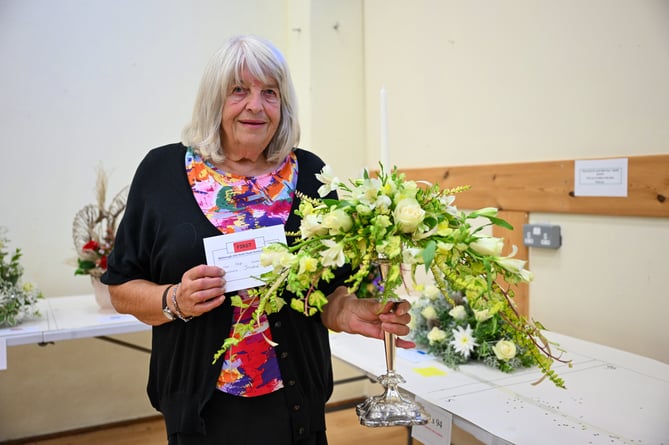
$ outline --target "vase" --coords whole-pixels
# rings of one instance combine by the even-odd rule
[[[426,425],[430,418],[423,407],[406,395],[398,388],[399,384],[405,382],[404,378],[395,371],[396,335],[384,331],[384,343],[386,366],[386,373],[378,377],[377,381],[384,387],[384,391],[381,395],[372,396],[356,406],[356,412],[362,425],[370,427]],[[382,283],[388,275],[389,261],[385,259],[378,259],[377,263]]]
[[[100,308],[107,310],[114,310],[113,305],[112,307],[108,286],[100,281],[98,277],[91,276],[91,281],[94,293],[95,299]]]

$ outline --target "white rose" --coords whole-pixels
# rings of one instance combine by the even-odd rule
[[[415,231],[418,226],[423,220],[425,215],[425,211],[421,207],[419,203],[413,198],[406,198],[399,201],[394,211],[394,218],[400,230],[404,233],[410,233]]]
[[[499,340],[496,345],[492,347],[495,354],[498,359],[503,361],[507,361],[515,357],[516,353],[516,345],[511,341],[503,340]]]
[[[447,335],[445,331],[442,330],[435,326],[432,329],[427,335],[427,339],[428,339],[430,344],[441,342],[445,340]]]
[[[421,315],[427,320],[435,320],[439,317],[435,309],[432,305],[428,305],[421,311]]]
[[[433,301],[438,298],[441,294],[439,288],[432,284],[426,286],[424,291],[423,293],[429,300]]]
[[[322,225],[319,221],[317,216],[313,214],[309,214],[302,219],[300,227],[301,235],[303,239],[309,238],[313,236],[326,234],[328,229]]]
[[[349,231],[353,224],[352,218],[342,209],[335,209],[323,217],[322,225],[330,230],[330,234],[337,234]]]
[[[454,307],[449,311],[449,315],[455,319],[458,320],[462,320],[466,318],[466,311],[463,305],[458,305]]]
[[[481,322],[485,321],[491,318],[492,316],[487,308],[483,310],[479,311],[477,310],[473,310],[474,312],[475,317],[476,321]]]
[[[476,252],[482,255],[500,257],[504,245],[504,241],[502,238],[488,237],[486,238],[480,238],[470,244],[471,248]]]

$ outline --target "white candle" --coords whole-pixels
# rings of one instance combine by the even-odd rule
[[[390,163],[390,153],[388,143],[387,111],[386,92],[385,87],[382,87],[380,93],[380,160],[384,170],[389,171],[393,168]]]

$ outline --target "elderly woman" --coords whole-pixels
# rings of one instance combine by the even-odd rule
[[[228,297],[233,295],[248,296],[244,291],[226,293],[225,269],[206,264],[203,238],[281,224],[287,233],[298,232],[300,221],[293,211],[300,205],[297,191],[314,198],[320,185],[315,176],[325,165],[318,156],[296,147],[299,136],[295,93],[285,59],[275,47],[259,38],[249,36],[234,38],[215,54],[202,78],[191,121],[183,131],[183,142],[152,149],[140,164],[133,179],[126,209],[103,280],[109,286],[115,310],[131,314],[153,327],[148,393],[152,405],[164,415],[169,444],[274,444],[326,444],[324,406],[333,388],[328,329],[382,338],[384,330],[400,335],[408,334],[408,303],[402,303],[395,309],[348,294],[343,282],[348,271],[343,268],[337,278],[322,288],[329,297],[323,313],[308,318],[286,306],[281,311],[266,318],[261,325],[212,366],[212,358],[241,316]],[[400,341],[398,346],[411,347],[411,342]]]

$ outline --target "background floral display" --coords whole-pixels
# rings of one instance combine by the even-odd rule
[[[36,305],[39,299],[43,298],[42,294],[36,286],[28,282],[21,282],[24,270],[20,262],[21,250],[17,248],[12,252],[8,249],[9,240],[6,235],[6,228],[0,228],[0,327],[9,326],[14,326],[25,320],[39,315]]]
[[[396,169],[388,173],[382,167],[377,177],[364,170],[362,177],[342,183],[327,165],[317,177],[323,184],[318,192],[320,197],[298,195],[301,200],[297,213],[302,219],[299,233],[287,234],[299,238],[293,246],[277,243],[265,247],[261,256],[261,264],[271,269],[259,277],[266,285],[251,290],[250,294],[259,303],[252,319],[257,321],[263,312],[269,314],[280,310],[287,302],[280,296],[285,289],[295,295],[289,303],[291,308],[310,316],[322,310],[328,299],[318,288],[319,283],[332,281],[338,268],[350,267],[352,272],[346,283],[350,292],[386,301],[397,300],[401,286],[416,284],[416,273],[420,268],[428,272],[442,296],[452,306],[457,306],[448,293],[453,290],[465,296],[470,308],[504,320],[516,346],[531,356],[541,372],[558,386],[564,386],[564,382],[551,368],[557,357],[552,354],[549,343],[540,331],[542,327],[528,320],[516,311],[510,286],[532,280],[532,275],[525,267],[525,261],[513,258],[516,252],[502,257],[503,240],[484,234],[485,226],[496,225],[511,229],[509,224],[497,216],[497,209],[485,208],[467,213],[458,210],[454,204],[456,194],[468,190],[466,186],[442,190],[436,185],[408,180]],[[225,341],[214,360],[252,328],[252,324],[236,322],[232,336]],[[377,263],[381,260],[388,263],[388,271],[382,282],[374,285]],[[232,304],[247,309],[255,302],[246,303],[234,296]],[[323,198],[335,190],[339,199]],[[508,284],[503,287],[500,277]]]
[[[98,278],[107,270],[107,258],[112,249],[117,226],[126,205],[128,186],[121,190],[112,200],[108,208],[106,204],[107,184],[107,176],[103,169],[99,167],[96,185],[96,193],[97,203],[86,205],[76,213],[73,223],[72,237],[77,254],[77,267],[74,275],[89,275],[94,278]]]
[[[535,365],[536,361],[532,348],[528,348],[522,341],[516,344],[518,333],[512,324],[508,323],[500,312],[492,314],[488,309],[478,310],[472,308],[467,299],[459,292],[450,291],[448,299],[443,296],[438,288],[432,285],[427,285],[421,296],[412,307],[412,336],[416,343],[452,368],[470,361],[480,361],[486,365],[506,372]]]

